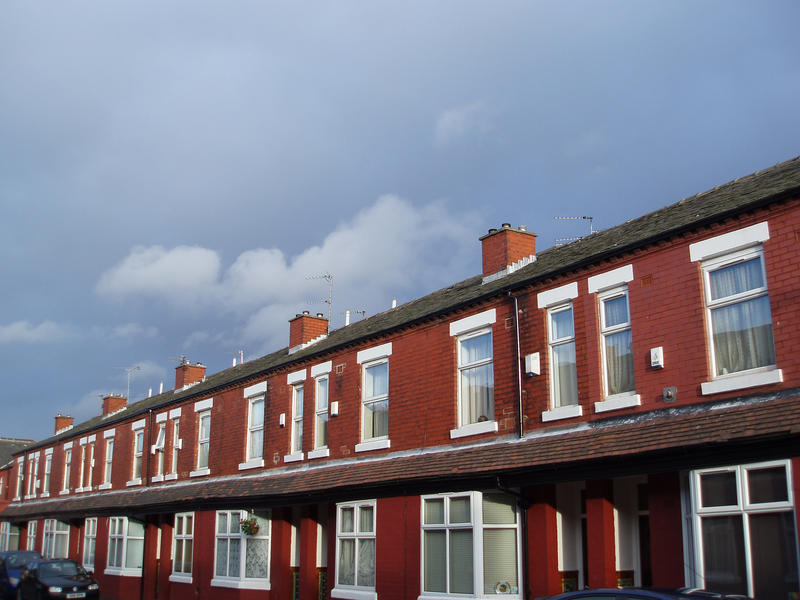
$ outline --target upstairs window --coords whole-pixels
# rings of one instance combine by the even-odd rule
[[[50,480],[52,468],[52,453],[46,455],[45,460],[42,489],[42,496],[48,496],[50,491]]]
[[[106,439],[104,461],[104,484],[110,487],[111,483],[112,469],[113,463],[114,437]]]
[[[210,426],[211,414],[209,410],[198,414],[198,435],[197,458],[197,470],[209,468],[210,439]]]
[[[328,418],[329,398],[328,400],[329,378],[327,374],[316,378],[315,383],[315,428],[314,445],[315,449],[327,448],[328,440]]]
[[[633,392],[635,388],[633,370],[634,366],[632,342],[632,335],[629,311],[627,286],[607,291],[599,296],[604,371],[605,395],[610,396]]]
[[[176,417],[173,421],[172,453],[170,475],[177,477],[178,456],[178,452],[182,445],[182,441],[180,438],[180,419]]]
[[[389,366],[388,357],[374,362],[363,365],[362,424],[362,441],[367,441],[388,438],[389,373]]]
[[[134,432],[133,456],[132,473],[132,481],[141,482],[143,457],[144,432],[142,428]]]
[[[298,455],[302,454],[303,442],[303,418],[304,386],[301,384],[297,384],[292,387],[292,418],[291,431],[290,454],[294,455]]]
[[[65,447],[64,454],[64,471],[62,487],[62,493],[67,493],[70,488],[70,482],[72,451],[71,447]]]
[[[555,307],[548,310],[548,326],[550,365],[551,402],[553,409],[577,405],[578,401],[576,354],[573,308],[572,303]]]
[[[166,420],[158,423],[158,427],[156,441],[151,451],[156,455],[156,466],[154,479],[159,480],[163,480],[165,457],[164,459],[166,438]],[[167,413],[163,413],[165,418]]]
[[[461,426],[494,420],[493,348],[491,331],[487,329],[478,331],[459,337],[458,342],[459,395],[459,420]]]
[[[258,460],[263,458],[264,434],[264,396],[249,399],[248,415],[249,417],[248,425],[247,442],[247,460]]]

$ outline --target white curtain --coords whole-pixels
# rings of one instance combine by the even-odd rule
[[[633,360],[632,347],[632,335],[630,329],[605,336],[605,351],[608,391],[608,395],[612,395],[627,392],[634,390]]]
[[[554,407],[558,407],[574,405],[578,403],[577,386],[577,374],[575,350],[575,342],[570,342],[553,347],[552,352],[553,363],[552,367],[553,373]]]

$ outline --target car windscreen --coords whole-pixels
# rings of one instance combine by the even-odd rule
[[[60,562],[55,562],[41,563],[39,566],[40,577],[44,578],[61,576],[68,577],[75,576],[80,572],[77,563],[70,561],[64,561]]]
[[[13,568],[21,568],[31,560],[39,557],[38,553],[22,553],[8,555],[7,562],[8,567]]]

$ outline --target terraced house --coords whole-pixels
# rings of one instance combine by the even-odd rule
[[[117,598],[428,600],[451,598],[533,598],[580,586],[701,586],[779,600],[798,592],[797,495],[800,470],[800,159],[793,159],[580,240],[536,253],[534,233],[507,224],[482,236],[482,274],[332,332],[322,315],[300,314],[290,321],[289,347],[209,376],[202,364],[185,362],[176,368],[175,389],[135,403],[109,395],[99,416],[79,425],[59,416],[54,435],[13,454],[2,493],[10,503],[0,515],[0,547],[34,548],[48,555],[73,557],[94,571],[106,596]]]

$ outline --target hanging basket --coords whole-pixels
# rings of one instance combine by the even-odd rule
[[[259,526],[256,518],[252,517],[250,518],[241,520],[240,523],[241,531],[247,535],[252,536],[257,534],[259,530]]]

